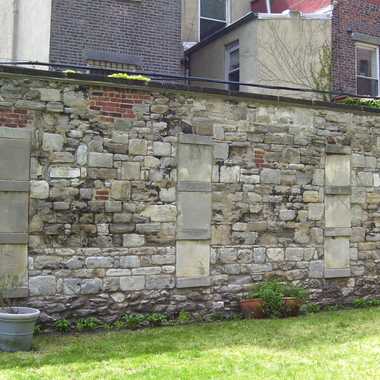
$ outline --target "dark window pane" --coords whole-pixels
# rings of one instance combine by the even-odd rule
[[[360,76],[357,80],[357,94],[360,95],[377,97],[378,95],[378,82],[379,81],[365,78],[360,78]]]
[[[231,81],[235,82],[239,82],[240,80],[240,71],[238,70],[235,71],[229,74],[228,80]],[[229,84],[229,90],[234,91],[239,91],[239,84]]]
[[[200,36],[201,40],[202,40],[212,34],[219,30],[224,28],[227,24],[223,22],[221,22],[202,19],[200,21]]]
[[[357,71],[358,75],[372,78],[377,77],[377,61],[376,50],[372,49],[357,48]]]
[[[201,0],[201,17],[213,18],[214,19],[226,21],[226,0]]]
[[[235,49],[237,50],[233,50],[230,54],[230,64],[229,71],[232,71],[239,68],[240,65],[239,60],[239,49]]]

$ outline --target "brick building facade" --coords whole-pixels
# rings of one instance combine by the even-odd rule
[[[335,3],[333,13],[332,28],[333,86],[336,91],[342,91],[362,95],[366,95],[379,96],[379,62],[380,28],[380,0],[341,0]]]
[[[73,0],[69,2],[57,0],[52,1],[52,18],[50,48],[50,62],[59,63],[85,64],[88,59],[99,61],[109,60],[118,63],[137,66],[147,71],[178,74],[182,73],[181,60],[183,53],[181,42],[181,5],[179,1],[163,0],[126,1],[122,0]]]

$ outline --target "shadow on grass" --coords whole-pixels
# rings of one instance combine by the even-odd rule
[[[188,358],[199,353],[219,348],[223,350],[237,346],[247,348],[252,347],[280,351],[304,352],[308,350],[323,350],[328,345],[338,345],[350,342],[357,342],[363,339],[374,336],[380,336],[380,309],[360,310],[323,313],[303,318],[282,320],[254,320],[193,325],[142,330],[134,332],[114,332],[63,337],[47,336],[40,337],[35,340],[35,351],[30,353],[0,354],[0,370],[30,367],[35,369],[46,366],[65,365],[75,363],[85,363],[138,358],[142,359],[164,354],[176,355],[181,354]]]

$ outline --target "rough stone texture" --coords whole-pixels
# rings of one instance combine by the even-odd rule
[[[106,321],[127,312],[160,312],[176,313],[182,310],[203,314],[215,311],[216,303],[227,311],[238,309],[238,301],[252,282],[257,282],[273,274],[303,285],[310,290],[312,300],[322,303],[351,302],[354,298],[368,295],[379,296],[380,194],[378,177],[380,157],[380,114],[347,108],[305,107],[298,103],[225,97],[195,92],[123,85],[113,88],[111,84],[97,85],[36,78],[0,76],[0,96],[9,108],[7,112],[0,111],[0,126],[34,127],[33,135],[29,236],[29,305],[34,305],[53,318],[77,318],[93,314]],[[210,261],[184,255],[180,272],[176,274],[177,260],[177,181],[198,181],[206,177],[212,179],[210,191],[212,200]],[[342,233],[334,222],[334,231],[325,230],[326,197],[324,179],[326,159],[326,145],[333,142],[351,152],[351,195],[344,195],[351,209],[351,236],[338,237],[339,243],[326,242],[326,246],[332,253],[331,266],[350,266],[351,276],[337,280],[325,278],[325,240],[334,238],[327,233]],[[181,160],[194,159],[192,165],[184,164],[185,170],[177,173],[179,133],[192,133],[202,122],[208,135],[216,134],[217,144],[224,144],[226,155],[215,157],[212,166],[205,169],[195,163],[200,161],[198,149],[188,149]],[[176,287],[178,274],[186,275],[190,264],[200,277],[209,272],[210,286],[180,289]],[[29,104],[30,87],[41,89],[55,88],[63,97],[59,101],[57,92],[43,95],[63,104],[64,111],[55,113],[46,111],[47,100],[37,99]],[[48,150],[43,149],[44,134],[62,137],[54,140],[65,143]],[[308,146],[295,143],[301,132],[307,138]],[[337,219],[336,214],[328,207],[327,218]],[[210,146],[205,159],[211,159],[214,147]],[[15,111],[16,101],[27,109]],[[15,115],[23,115],[15,123]],[[195,172],[198,166],[204,173]]]

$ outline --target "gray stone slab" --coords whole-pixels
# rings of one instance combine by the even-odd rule
[[[326,196],[325,203],[325,220],[326,228],[351,228],[351,211],[350,196]]]
[[[347,277],[351,277],[351,269],[325,269],[324,276],[326,278],[338,278]]]
[[[29,140],[19,139],[8,139],[0,138],[0,180],[29,180],[30,162],[30,144]]]
[[[325,194],[328,195],[351,195],[352,191],[352,188],[349,186],[326,186],[325,190]]]
[[[213,152],[213,146],[184,144],[180,144],[178,148],[178,181],[206,182],[211,183],[212,174]]]
[[[211,238],[211,233],[210,229],[186,229],[178,230],[177,228],[177,231],[176,236],[177,240],[210,240]]]
[[[178,278],[194,278],[205,277],[209,276],[210,268],[210,247],[209,242],[199,241],[177,241],[176,260],[176,274]]]
[[[27,244],[28,242],[28,234],[26,233],[0,233],[0,244]]]
[[[4,291],[4,295],[5,297],[10,299],[23,298],[27,298],[29,295],[29,291],[27,287],[19,287],[10,289]]]
[[[345,186],[351,186],[351,179],[350,181],[351,174],[351,156],[343,155],[335,155],[327,155],[326,158],[325,177],[326,181],[325,182],[326,186],[336,186],[340,187]]]
[[[0,180],[0,192],[29,192],[30,188],[30,182],[28,181],[24,181]]]
[[[210,183],[205,182],[185,181],[181,181],[177,183],[177,190],[181,192],[211,192],[212,187]]]
[[[8,283],[4,284],[4,287],[12,288],[22,286],[26,278],[27,274],[27,251],[28,253],[27,245],[18,245],[0,244],[0,278],[8,278]]]
[[[324,246],[325,264],[325,269],[350,269],[350,242],[348,238],[340,237],[335,238],[326,238]]]
[[[198,277],[196,278],[177,278],[176,281],[176,287],[179,288],[188,288],[203,287],[207,287],[211,286],[211,278],[209,277]]]
[[[31,129],[23,128],[15,128],[1,127],[0,130],[0,139],[4,138],[7,139],[19,139],[30,140],[32,135],[32,131]]]
[[[350,228],[326,228],[325,231],[325,236],[328,237],[344,237],[344,236],[348,237],[352,235],[352,229]]]
[[[28,204],[29,200],[28,193],[12,192],[0,192],[0,233],[27,233],[28,229]]]
[[[351,147],[347,146],[338,145],[334,144],[328,144],[330,145],[326,145],[326,152],[327,154],[344,155],[350,155],[351,153]]]
[[[177,195],[177,233],[188,233],[192,235],[191,239],[197,239],[197,232],[203,235],[198,239],[205,239],[204,234],[207,234],[207,238],[211,238],[211,193],[187,192],[179,192]]]
[[[207,145],[212,145],[213,143],[212,139],[210,136],[206,136],[187,134],[180,134],[179,137],[179,142],[185,144]]]

